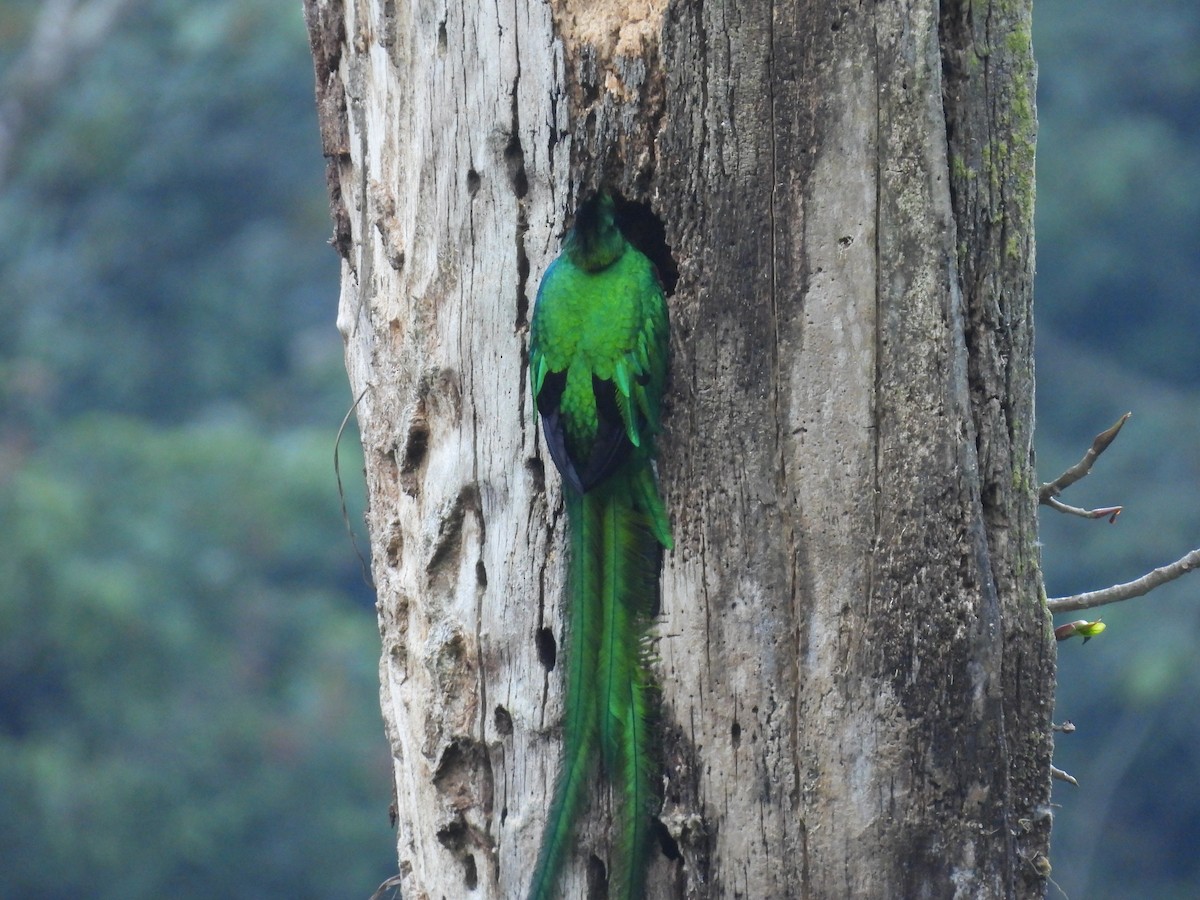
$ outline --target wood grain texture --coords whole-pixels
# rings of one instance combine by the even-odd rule
[[[511,3],[444,7],[441,3],[311,2],[307,8],[310,25],[341,30],[345,42],[320,58],[336,62],[349,152],[333,158],[335,218],[348,228],[338,317],[354,396],[365,391],[357,412],[365,450],[370,528],[382,643],[381,700],[395,772],[399,863],[405,897],[518,896],[534,855],[558,753],[553,728],[559,709],[533,636],[558,621],[563,559],[548,524],[560,513],[544,493],[545,476],[527,393],[525,346],[528,313],[538,274],[557,250],[558,228],[566,202],[567,160],[550,98],[561,91],[561,49],[552,39],[548,9]]]
[[[1025,3],[842,2],[579,2],[466,4],[307,0],[343,281],[339,318],[362,425],[382,639],[381,696],[395,767],[405,897],[519,897],[532,864],[559,758],[564,539],[559,479],[547,467],[528,397],[525,350],[532,297],[579,193],[602,183],[661,218],[679,276],[670,304],[674,355],[659,469],[678,548],[665,559],[658,647],[666,768],[663,849],[651,864],[649,897],[1039,897],[1045,890],[1054,648],[1040,590],[1032,461],[1032,236],[1033,68]],[[611,809],[597,792],[564,880],[564,896],[601,899]]]

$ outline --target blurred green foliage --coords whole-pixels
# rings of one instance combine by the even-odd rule
[[[1200,379],[1196,336],[1200,331],[1200,306],[1189,296],[1200,279],[1200,260],[1196,240],[1200,209],[1200,27],[1195,0],[1157,0],[1142,6],[1112,0],[1093,0],[1082,16],[1080,7],[1060,0],[1044,0],[1035,9],[1035,50],[1040,65],[1038,183],[1039,326],[1086,343],[1088,350],[1109,355],[1115,362],[1151,377],[1194,386]]]
[[[1200,306],[1194,293],[1200,280],[1200,6],[1192,0],[1158,0],[1142,5],[1096,0],[1083,7],[1065,0],[1038,0],[1034,10],[1034,39],[1039,71],[1037,346],[1038,350],[1038,469],[1046,481],[1080,458],[1093,436],[1129,410],[1135,415],[1086,480],[1070,488],[1064,499],[1076,506],[1125,505],[1116,525],[1041,513],[1047,591],[1057,597],[1129,580],[1200,545]],[[1200,688],[1200,575],[1192,574],[1143,598],[1087,612],[1110,626],[1086,647],[1077,641],[1060,645],[1057,720],[1072,719],[1079,731],[1057,737],[1056,762],[1080,780],[1080,788],[1055,783],[1056,820],[1051,855],[1055,880],[1071,898],[1193,898],[1200,890],[1200,706],[1194,700]]]
[[[365,897],[394,870],[394,842],[388,826],[389,770],[377,699],[378,639],[371,599],[341,519],[331,461],[334,436],[349,401],[334,321],[338,265],[326,242],[330,230],[313,102],[311,64],[299,5],[257,0],[160,0],[140,6],[40,111],[0,194],[0,672],[0,896],[16,898]],[[6,71],[23,48],[40,3],[0,2],[0,71]],[[343,471],[352,475],[362,465],[353,436],[343,443]]]
[[[83,72],[43,110],[45,125],[24,145],[20,175],[0,197],[0,244],[3,248],[5,317],[0,343],[10,379],[30,392],[4,390],[7,410],[59,416],[103,408],[177,423],[227,400],[270,422],[322,421],[344,400],[344,389],[332,376],[339,363],[329,327],[337,259],[320,248],[330,229],[313,108],[311,65],[299,5],[266,2],[158,1],[132,13]]]

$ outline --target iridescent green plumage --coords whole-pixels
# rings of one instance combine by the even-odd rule
[[[653,467],[655,434],[660,429],[660,402],[667,374],[668,318],[662,287],[651,262],[628,243],[616,226],[613,200],[603,194],[581,205],[560,256],[550,265],[540,285],[531,329],[530,360],[532,388],[550,452],[563,478],[571,537],[563,759],[529,896],[533,900],[556,897],[556,885],[599,757],[613,790],[615,815],[609,897],[630,900],[641,897],[651,840],[649,830],[658,799],[658,766],[649,731],[653,687],[648,665],[648,630],[656,607],[661,549],[673,546]]]

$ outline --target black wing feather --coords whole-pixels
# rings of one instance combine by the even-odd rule
[[[599,424],[596,439],[586,460],[576,459],[569,449],[559,407],[566,380],[566,371],[547,373],[537,399],[537,406],[542,419],[543,431],[551,457],[567,485],[582,495],[607,479],[625,463],[633,448],[629,440],[616,403],[615,386],[610,382],[593,377],[593,387]]]
[[[599,425],[595,443],[592,448],[582,478],[585,491],[599,484],[615,473],[628,458],[633,448],[626,431],[616,400],[616,386],[610,381],[593,377],[592,381]]]

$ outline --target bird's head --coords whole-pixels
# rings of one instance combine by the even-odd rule
[[[611,195],[601,190],[584,201],[577,207],[574,224],[565,242],[564,249],[574,264],[588,271],[597,271],[606,267],[619,258],[626,248],[626,241],[615,222],[615,205]]]

